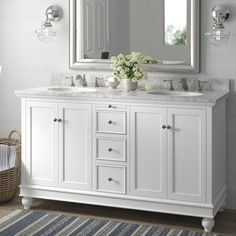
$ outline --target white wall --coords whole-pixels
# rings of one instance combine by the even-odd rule
[[[52,75],[69,72],[68,65],[68,50],[68,28],[69,24],[68,19],[69,0],[0,0],[0,63],[3,67],[0,79],[0,137],[6,136],[14,128],[20,129],[20,104],[19,99],[14,95],[14,91],[23,88],[50,84]],[[232,90],[236,91],[235,81],[236,79],[236,12],[236,0],[202,0],[201,22],[202,20],[201,71],[203,76],[230,78],[232,79]],[[210,12],[212,8],[217,3],[222,3],[230,5],[233,14],[231,20],[227,25],[228,29],[233,33],[233,37],[228,44],[220,48],[212,47],[203,35],[208,29],[211,23]],[[233,93],[228,102],[228,128],[227,137],[228,179],[229,189],[228,208],[236,208],[236,93]],[[45,9],[52,4],[57,4],[63,7],[64,15],[63,19],[57,23],[59,35],[57,40],[52,43],[43,43],[38,41],[34,33],[44,19]]]

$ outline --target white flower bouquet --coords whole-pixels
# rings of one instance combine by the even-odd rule
[[[114,79],[118,80],[123,79],[127,79],[131,80],[135,82],[141,79],[147,79],[147,72],[145,71],[144,64],[162,64],[162,61],[158,60],[156,60],[139,52],[133,52],[129,55],[124,56],[123,54],[118,54],[120,55],[111,58],[112,62],[111,68],[113,69],[113,75]]]

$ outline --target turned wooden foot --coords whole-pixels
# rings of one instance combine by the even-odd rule
[[[31,208],[33,201],[33,199],[28,197],[24,197],[23,199],[22,197],[22,205],[23,205],[25,210],[29,210]]]
[[[215,224],[215,222],[213,218],[203,218],[202,221],[202,225],[205,231],[205,232],[210,233],[208,232],[212,232],[212,230]]]

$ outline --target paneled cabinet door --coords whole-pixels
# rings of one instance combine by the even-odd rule
[[[168,110],[168,124],[172,127],[168,131],[168,152],[168,198],[170,199],[200,202],[206,202],[206,185],[207,181],[206,176],[206,168],[207,164],[206,159],[206,120],[206,111],[203,109],[194,109],[172,108]]]
[[[92,132],[91,127],[91,104],[67,103],[59,103],[59,118],[61,119],[61,123],[59,126],[59,185],[63,187],[86,190],[91,190],[91,152],[92,148],[91,139]]]
[[[131,123],[130,121],[131,129],[131,194],[141,196],[152,197],[165,198],[166,196],[166,126],[166,108],[141,107],[143,106],[135,107],[135,106],[131,108]]]
[[[58,167],[57,156],[57,130],[58,132],[57,126],[58,124],[54,120],[57,114],[57,103],[51,102],[42,102],[26,101],[26,107],[25,128],[26,126],[25,142],[24,146],[25,150],[25,161],[24,165],[26,165],[24,169],[26,170],[25,175],[26,179],[25,180],[27,184],[43,185],[48,186],[57,186]]]

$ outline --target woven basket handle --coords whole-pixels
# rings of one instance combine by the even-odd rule
[[[8,138],[8,139],[12,139],[12,135],[15,134],[17,134],[19,142],[20,140],[21,142],[21,133],[20,132],[16,130],[13,130],[9,133]]]

